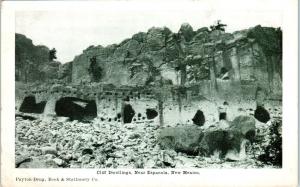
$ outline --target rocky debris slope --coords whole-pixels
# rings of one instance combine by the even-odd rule
[[[156,125],[156,121],[151,120],[141,123],[123,124],[115,122],[108,122],[104,123],[97,119],[90,123],[81,123],[76,120],[68,122],[68,118],[62,117],[56,118],[50,121],[44,121],[37,115],[31,120],[22,118],[20,113],[16,118],[16,167],[23,168],[54,168],[58,167],[69,168],[186,168],[248,168],[271,167],[277,167],[259,160],[255,154],[248,154],[246,159],[234,162],[214,156],[203,156],[187,154],[181,151],[177,151],[170,149],[164,149],[158,143],[159,135],[163,128]],[[266,123],[261,126],[264,130],[259,131],[257,135],[261,140],[256,142],[255,153],[262,156],[262,146],[263,143],[265,147],[269,145],[265,138],[264,133],[268,132],[269,127]],[[177,125],[175,128],[180,129],[188,128],[197,129],[202,127]],[[193,137],[187,138],[186,141],[193,141]],[[186,144],[188,148],[191,145]]]

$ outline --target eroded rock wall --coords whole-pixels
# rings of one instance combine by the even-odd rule
[[[42,82],[48,80],[58,79],[58,71],[60,66],[60,62],[49,60],[49,48],[45,46],[39,45],[35,46],[32,41],[32,40],[21,34],[16,33],[15,36],[15,77],[16,81],[19,81],[23,83]]]
[[[96,66],[101,67],[102,71],[100,82],[109,83],[113,84],[117,86],[124,85],[155,85],[161,80],[166,84],[190,86],[189,85],[210,81],[210,90],[218,92],[235,90],[239,93],[243,93],[242,85],[248,86],[252,85],[253,89],[260,87],[272,93],[281,94],[281,61],[282,56],[281,45],[281,30],[279,29],[257,26],[252,28],[232,33],[227,33],[218,30],[210,31],[206,28],[201,28],[196,31],[188,24],[183,24],[177,34],[173,33],[167,28],[151,28],[146,32],[142,32],[138,33],[118,44],[111,45],[106,47],[98,46],[92,46],[82,52],[83,53],[75,58],[72,65],[72,82],[76,83],[84,81],[93,81],[93,76],[89,69],[91,68],[91,58],[96,56]]]

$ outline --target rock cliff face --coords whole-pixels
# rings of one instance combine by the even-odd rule
[[[38,45],[38,46],[33,45],[32,40],[21,34],[16,33],[15,36],[15,77],[16,81],[25,82],[36,82],[54,79],[57,78],[60,63],[55,61],[49,61],[49,48],[45,46]]]
[[[181,112],[182,102],[198,99],[207,99],[211,101],[249,101],[255,101],[257,105],[262,105],[268,100],[281,100],[282,90],[282,33],[280,29],[259,26],[231,33],[226,33],[220,30],[210,30],[206,27],[195,30],[188,24],[183,24],[177,33],[173,33],[167,28],[151,28],[146,32],[140,32],[118,44],[106,46],[91,46],[83,51],[81,55],[75,57],[73,61],[63,64],[56,62],[49,62],[49,49],[44,46],[34,46],[31,40],[20,34],[16,34],[16,80],[29,83],[38,82],[34,87],[37,93],[41,93],[53,84],[44,86],[40,83],[57,83],[76,88],[78,93],[83,93],[94,96],[103,91],[122,93],[122,88],[127,86],[129,90],[138,87],[138,92],[149,92],[153,95],[161,95],[155,99],[162,101],[172,98],[178,105]],[[26,95],[23,89],[22,94],[16,94],[22,98]],[[93,90],[93,85],[98,88]],[[82,91],[83,87],[89,88]],[[28,89],[30,94],[33,90]],[[84,95],[81,99],[86,99]],[[104,88],[106,84],[108,89]]]
[[[215,90],[222,89],[226,84],[245,85],[251,84],[270,90],[281,92],[281,81],[282,53],[281,48],[282,34],[280,29],[257,26],[253,28],[232,33],[228,33],[218,30],[211,31],[207,28],[201,28],[195,31],[189,24],[183,24],[177,34],[173,33],[167,28],[150,28],[146,33],[142,32],[138,33],[118,44],[105,47],[101,46],[91,46],[85,50],[81,55],[76,56],[72,64],[72,82],[77,83],[83,81],[93,81],[93,74],[90,69],[97,68],[102,70],[101,76],[97,81],[113,84],[117,86],[122,85],[142,85],[155,84],[161,80],[168,84],[188,86],[210,80],[211,85]],[[94,62],[91,60],[94,56]]]
[[[57,62],[49,62],[49,49],[44,46],[34,46],[31,40],[20,34],[16,34],[16,80],[24,82],[43,81],[47,79],[61,79],[65,82],[71,82],[76,84],[82,82],[101,82],[118,86],[125,85],[140,86],[168,84],[189,87],[195,85],[200,85],[202,91],[209,93],[213,91],[225,93],[229,90],[236,90],[240,92],[246,92],[260,88],[265,92],[271,92],[281,95],[282,65],[282,33],[280,29],[258,26],[244,30],[228,33],[218,30],[211,31],[206,27],[195,30],[188,24],[183,24],[177,33],[173,33],[167,28],[151,28],[146,32],[140,32],[125,40],[119,44],[115,44],[104,47],[100,45],[87,48],[71,62],[62,65]]]

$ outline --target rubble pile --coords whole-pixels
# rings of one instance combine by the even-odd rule
[[[49,121],[45,120],[38,115],[31,119],[24,119],[20,113],[16,118],[16,167],[21,168],[128,168],[228,168],[243,168],[278,167],[278,166],[263,162],[258,159],[259,154],[261,154],[263,146],[266,146],[266,140],[260,141],[256,141],[247,152],[246,158],[239,160],[234,160],[223,157],[215,152],[206,155],[198,154],[193,154],[182,149],[173,149],[167,148],[160,144],[159,138],[162,132],[171,128],[175,131],[180,130],[188,136],[181,136],[178,146],[186,146],[186,149],[193,147],[197,141],[197,130],[204,133],[206,136],[200,135],[203,139],[198,145],[204,144],[206,140],[213,142],[220,137],[216,132],[219,133],[221,127],[209,127],[193,125],[182,125],[178,124],[172,127],[160,127],[156,120],[148,120],[148,122],[144,122],[124,124],[120,122],[103,123],[100,119],[96,118],[89,123],[85,123],[75,120],[71,121],[67,118],[63,117],[56,117]],[[256,131],[256,136],[262,138],[268,131],[270,122],[266,124],[257,122],[259,125]],[[205,132],[215,132],[213,136],[209,133]],[[168,130],[169,135],[173,133]],[[195,135],[188,137],[191,133]]]

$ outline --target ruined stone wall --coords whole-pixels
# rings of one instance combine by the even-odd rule
[[[68,111],[69,108],[77,107],[77,105],[81,105],[78,99],[85,105],[92,101],[96,103],[95,114],[91,119],[96,118],[103,122],[117,122],[124,123],[124,119],[129,114],[131,123],[136,123],[148,121],[156,121],[157,124],[173,126],[177,124],[193,124],[197,111],[201,111],[204,116],[205,125],[211,125],[220,120],[220,113],[226,113],[226,120],[232,120],[241,113],[253,114],[257,105],[256,92],[252,84],[248,89],[245,84],[241,90],[244,90],[243,97],[232,95],[232,87],[230,82],[222,83],[218,82],[222,87],[217,88],[222,92],[217,97],[211,92],[210,85],[210,81],[203,81],[203,83],[189,87],[173,86],[157,88],[149,87],[114,87],[111,85],[96,84],[63,85],[65,84],[47,85],[33,88],[29,87],[20,94],[18,96],[24,103],[27,97],[32,96],[36,99],[34,105],[40,105],[40,103],[45,103],[44,109],[42,113],[46,117],[58,116],[57,109],[58,102],[65,98],[69,98],[74,99],[69,103],[65,103],[66,114],[61,116],[71,117],[79,111]],[[262,94],[261,102],[272,110],[276,107],[281,107],[281,99],[273,100]],[[16,106],[20,111],[21,102],[17,102]],[[131,110],[124,109],[129,105]]]

